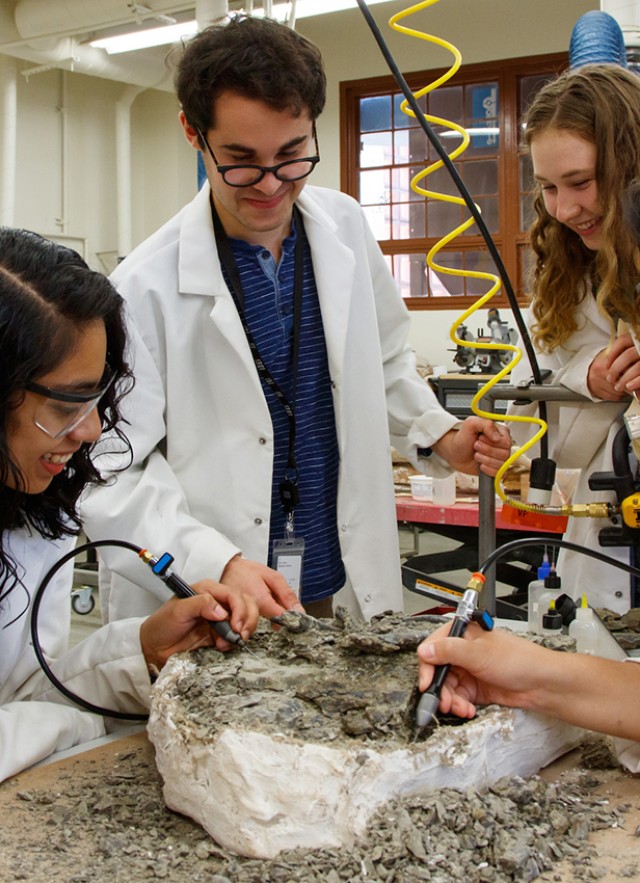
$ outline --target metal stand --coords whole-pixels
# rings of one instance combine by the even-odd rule
[[[533,385],[524,387],[508,385],[498,383],[483,396],[479,404],[483,410],[494,413],[493,402],[497,400],[532,402],[537,401],[591,401],[585,397],[559,385]],[[480,565],[496,549],[496,525],[494,479],[481,472],[479,478],[479,533],[478,544]],[[482,592],[482,604],[494,617],[496,613],[496,576],[495,565],[492,565],[485,574],[486,579]]]

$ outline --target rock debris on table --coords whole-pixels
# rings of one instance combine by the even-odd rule
[[[614,809],[593,792],[600,781],[593,772],[581,772],[561,784],[548,784],[539,777],[503,779],[482,792],[440,789],[414,797],[390,801],[371,817],[366,833],[352,848],[284,851],[272,860],[240,857],[221,847],[193,821],[167,809],[150,745],[118,753],[108,767],[93,760],[60,774],[55,790],[35,788],[13,792],[2,801],[3,845],[0,854],[1,882],[59,883],[138,883],[162,879],[176,883],[359,883],[448,883],[459,880],[472,883],[553,879],[553,868],[563,857],[573,860],[576,880],[594,880],[603,877],[594,848],[584,843],[589,831],[624,825],[625,806]],[[326,736],[337,742],[366,723],[367,739],[388,739],[392,733],[407,738],[406,700],[389,695],[383,718],[343,706],[349,698],[338,689],[333,696],[339,718],[347,719],[346,732],[319,714],[304,719],[311,732],[330,725]],[[375,659],[385,657],[391,645],[413,653],[418,642],[434,624],[423,618],[408,626],[389,617],[368,629],[349,629],[348,640]],[[321,649],[321,640],[309,648],[311,658]],[[635,877],[640,869],[630,863],[628,876]],[[336,640],[345,639],[333,625]],[[276,643],[287,645],[284,634]],[[327,700],[318,696],[318,706]]]
[[[592,792],[599,781],[592,773],[582,772],[571,783],[549,784],[539,778],[502,780],[484,793],[442,790],[415,799],[393,801],[374,816],[365,840],[350,850],[292,851],[270,860],[244,859],[222,849],[194,823],[165,809],[159,778],[149,751],[143,748],[118,756],[113,771],[101,778],[89,773],[65,776],[56,792],[37,790],[19,792],[3,809],[17,824],[35,814],[38,820],[35,834],[3,840],[2,883],[22,880],[34,883],[90,883],[94,881],[125,883],[162,879],[178,883],[372,883],[396,883],[468,881],[528,881],[551,869],[562,857],[574,860],[576,880],[596,880],[602,876],[594,849],[584,843],[590,830],[624,824],[624,806],[614,810]]]

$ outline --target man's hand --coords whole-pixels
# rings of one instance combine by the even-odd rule
[[[193,585],[197,593],[194,597],[183,599],[172,598],[143,622],[139,632],[142,652],[148,665],[161,669],[172,654],[207,646],[214,646],[221,651],[230,649],[231,645],[216,634],[212,627],[211,622],[229,619],[231,626],[246,641],[256,628],[259,616],[258,607],[254,599],[209,580],[205,580]]]
[[[253,597],[258,605],[260,614],[268,619],[280,615],[290,609],[304,613],[304,608],[281,574],[263,564],[236,556],[229,561],[222,574],[221,583],[238,591]]]
[[[466,419],[458,430],[450,430],[432,446],[434,451],[449,463],[452,469],[469,474],[478,474],[479,469],[491,476],[495,475],[509,455],[511,444],[510,434],[506,428],[492,420],[471,416]]]

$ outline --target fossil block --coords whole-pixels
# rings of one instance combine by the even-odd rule
[[[223,655],[207,650],[176,656],[166,665],[155,686],[148,730],[163,780],[166,805],[197,820],[223,847],[244,855],[270,859],[284,849],[350,846],[364,834],[368,820],[378,807],[392,798],[421,794],[435,788],[482,788],[508,775],[529,776],[578,743],[583,731],[541,716],[495,707],[482,710],[475,720],[459,725],[441,724],[414,743],[413,720],[416,698],[416,646],[433,626],[423,617],[383,616],[368,624],[353,624],[344,616],[334,622],[293,617],[277,632],[262,628],[251,641],[252,654],[242,651]]]

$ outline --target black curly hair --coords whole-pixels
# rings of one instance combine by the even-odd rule
[[[122,396],[133,386],[133,376],[125,358],[127,341],[122,299],[105,276],[90,269],[75,251],[26,230],[0,226],[0,600],[16,584],[17,566],[8,554],[4,531],[28,525],[44,537],[53,539],[78,533],[82,527],[76,505],[85,486],[102,483],[102,478],[91,457],[96,444],[85,444],[74,454],[65,470],[53,479],[45,491],[35,494],[26,493],[24,479],[17,464],[11,460],[7,437],[8,420],[11,413],[22,402],[26,383],[37,381],[58,366],[72,353],[78,334],[87,324],[98,320],[104,323],[107,341],[107,362],[116,379],[98,404],[98,411],[104,431],[130,454],[130,444],[119,426],[122,420],[118,407]]]

